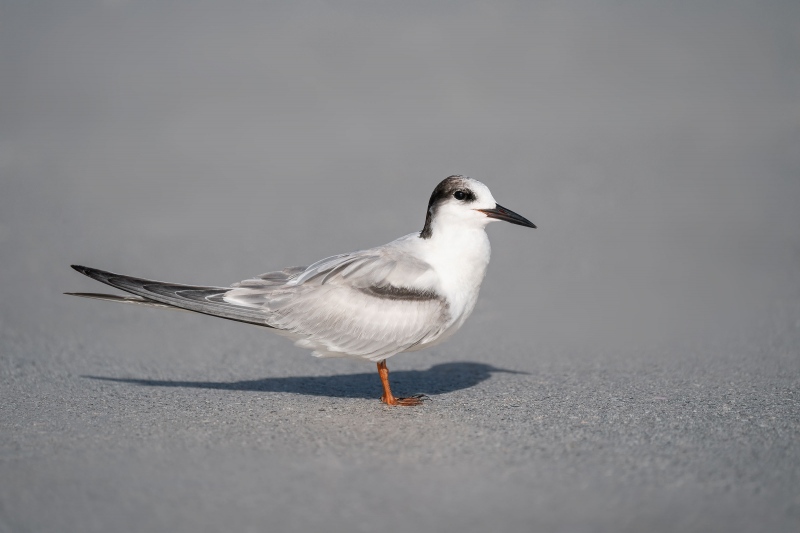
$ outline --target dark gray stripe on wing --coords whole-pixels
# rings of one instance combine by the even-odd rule
[[[434,290],[425,290],[403,287],[399,287],[391,285],[384,285],[382,286],[372,286],[360,289],[364,293],[378,298],[392,300],[417,301],[427,301],[440,299],[440,297]]]

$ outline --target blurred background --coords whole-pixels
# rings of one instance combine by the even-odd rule
[[[428,195],[439,180],[457,172],[485,181],[499,201],[540,225],[536,232],[499,224],[489,227],[494,254],[474,323],[540,344],[642,345],[694,335],[731,334],[799,296],[800,284],[800,4],[794,1],[610,2],[254,2],[72,1],[0,3],[0,239],[3,266],[0,277],[6,302],[1,311],[5,325],[40,323],[51,310],[66,311],[76,304],[58,296],[61,291],[98,289],[67,268],[76,262],[143,277],[221,286],[259,273],[381,243],[422,228]]]
[[[392,2],[250,1],[0,0],[0,531],[262,531],[266,524],[283,531],[522,531],[537,523],[543,531],[796,531],[800,509],[798,391],[800,371],[800,2],[792,0]],[[422,228],[428,197],[439,180],[459,172],[485,182],[501,204],[536,222],[536,231],[501,223],[488,227],[494,254],[476,311],[459,334],[440,347],[391,359],[396,393],[429,392],[435,399],[419,410],[382,409],[374,365],[321,359],[262,329],[203,317],[80,300],[60,293],[106,289],[68,268],[75,263],[142,277],[189,284],[226,285],[260,273],[381,244]]]

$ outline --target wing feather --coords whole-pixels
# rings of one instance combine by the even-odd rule
[[[223,294],[229,290],[225,288],[182,285],[161,282],[117,274],[83,266],[73,265],[74,269],[98,281],[127,292],[137,295],[150,302],[156,302],[178,308],[228,319],[263,326],[272,327],[267,323],[265,314],[260,310],[244,306],[232,304],[223,300]]]
[[[418,344],[431,341],[443,332],[449,318],[447,304],[436,290],[437,276],[430,265],[399,250],[382,248],[335,256],[319,261],[280,285],[272,283],[273,276],[261,283],[251,279],[248,284],[239,284],[224,295],[224,300],[234,304],[256,307],[265,311],[270,325],[298,338],[298,345],[314,350],[315,355],[325,357],[355,357],[379,360]]]
[[[244,280],[227,288],[194,286],[166,283],[120,275],[80,266],[73,267],[87,276],[140,297],[149,305],[159,304],[274,328],[277,333],[294,338],[298,345],[312,349],[319,357],[352,357],[380,360],[418,345],[430,343],[445,332],[450,320],[447,303],[438,290],[438,277],[430,265],[404,251],[401,239],[383,247],[330,257],[306,267],[293,267]],[[135,301],[128,298],[111,298],[117,301]]]

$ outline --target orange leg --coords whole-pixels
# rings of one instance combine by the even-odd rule
[[[385,359],[377,363],[377,367],[384,391],[381,400],[385,404],[393,406],[397,405],[406,406],[414,406],[421,405],[427,397],[424,395],[419,395],[406,398],[395,398],[391,392],[388,378],[389,372]]]

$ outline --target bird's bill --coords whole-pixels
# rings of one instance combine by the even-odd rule
[[[515,224],[533,228],[536,228],[536,225],[520,215],[510,210],[505,208],[498,204],[497,203],[494,209],[478,209],[478,211],[483,212],[488,217],[509,222]]]

